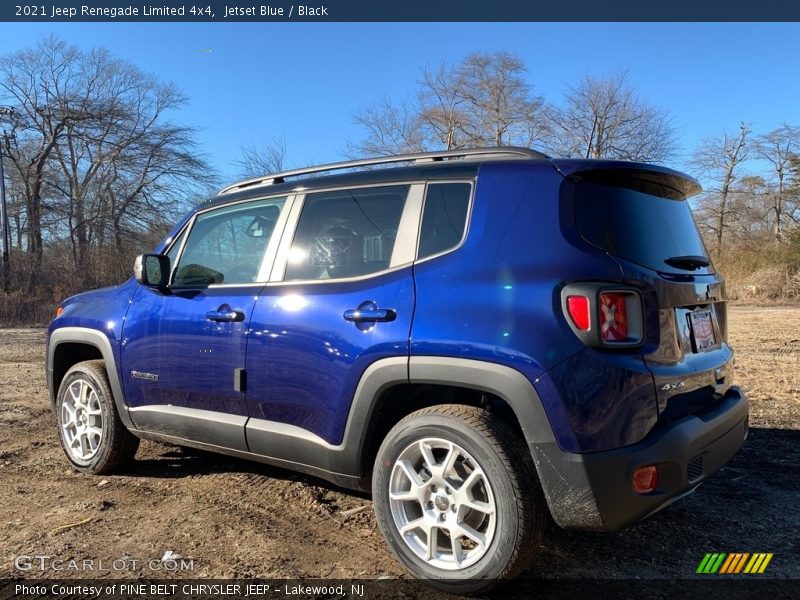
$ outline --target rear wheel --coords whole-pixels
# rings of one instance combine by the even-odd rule
[[[541,537],[546,511],[530,455],[518,434],[504,422],[478,407],[443,405],[417,411],[402,420],[389,432],[379,450],[373,474],[373,497],[378,524],[390,547],[402,564],[418,577],[428,579],[436,586],[451,592],[464,593],[484,590],[519,573],[529,561]]]
[[[61,443],[67,457],[76,469],[83,472],[98,474],[110,472],[130,462],[135,455],[139,442],[123,425],[116,410],[103,360],[80,362],[69,370],[63,379],[56,398],[56,407]]]

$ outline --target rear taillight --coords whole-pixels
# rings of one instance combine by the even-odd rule
[[[599,296],[598,309],[599,307],[600,338],[603,343],[625,341],[628,337],[628,319],[625,294],[617,292],[601,292]]]
[[[567,297],[567,308],[569,316],[576,327],[582,331],[589,331],[591,322],[590,313],[590,304],[589,299],[585,296],[574,295]]]
[[[573,331],[583,342],[590,346],[601,347],[632,347],[640,345],[644,339],[643,324],[643,309],[642,298],[638,290],[615,287],[608,284],[594,283],[577,283],[565,286],[561,292],[562,308]]]

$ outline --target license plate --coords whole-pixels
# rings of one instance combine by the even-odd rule
[[[711,311],[705,310],[688,313],[690,320],[694,342],[696,352],[705,352],[715,347],[715,343]]]

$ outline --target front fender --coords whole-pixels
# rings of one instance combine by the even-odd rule
[[[54,359],[56,351],[59,345],[65,343],[72,343],[83,344],[97,348],[106,364],[106,370],[117,410],[121,420],[126,427],[132,428],[133,424],[126,405],[124,399],[119,372],[111,343],[107,336],[102,331],[81,327],[63,327],[55,329],[50,333],[46,360],[46,375],[49,394],[52,403],[55,404],[56,391],[54,380]]]

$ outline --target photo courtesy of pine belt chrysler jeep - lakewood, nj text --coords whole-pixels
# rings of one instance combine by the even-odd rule
[[[309,474],[349,489],[371,492],[378,526],[395,556],[411,573],[444,590],[463,593],[481,591],[521,572],[539,546],[547,517],[564,528],[613,532],[640,520],[694,489],[735,455],[748,435],[748,400],[733,383],[733,351],[727,343],[726,294],[695,226],[687,200],[700,189],[693,178],[661,166],[606,160],[553,159],[532,150],[507,147],[382,157],[283,172],[231,185],[184,217],[153,253],[137,257],[133,278],[118,286],[80,294],[62,302],[48,331],[47,380],[65,454],[76,470],[96,474],[122,468],[133,459],[140,439],[158,440],[247,458]]]

